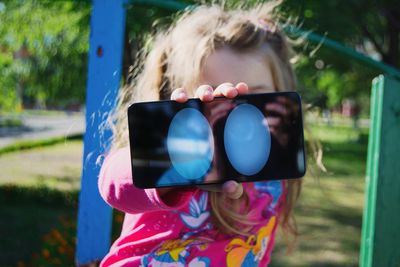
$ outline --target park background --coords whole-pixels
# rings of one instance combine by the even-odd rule
[[[82,119],[85,109],[85,96],[87,76],[91,6],[90,1],[15,1],[0,1],[0,222],[0,266],[73,266],[76,241],[76,224],[82,160]],[[304,179],[303,191],[295,212],[300,233],[297,249],[293,253],[287,254],[284,237],[280,235],[273,257],[272,266],[358,266],[361,232],[369,120],[371,81],[382,71],[324,46],[324,40],[313,44],[305,39],[296,49],[298,57],[295,67],[299,80],[299,89],[306,107],[307,139],[319,140],[323,152],[322,165],[316,166],[310,155],[308,174]],[[365,55],[397,68],[400,66],[400,7],[393,1],[301,1],[287,0],[280,7],[280,11],[303,29],[337,41]],[[123,62],[122,84],[130,79],[130,66],[136,65],[135,55],[155,29],[170,24],[177,11],[172,7],[139,3],[128,5]],[[124,215],[114,211],[113,240],[117,237]],[[183,4],[195,4],[199,1],[179,1]],[[65,119],[66,125],[50,124]],[[239,1],[226,1],[227,5],[236,5]],[[54,128],[60,129],[52,134],[45,135]]]

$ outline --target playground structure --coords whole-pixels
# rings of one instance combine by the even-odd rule
[[[98,159],[107,149],[106,144],[111,136],[110,132],[103,132],[101,128],[105,118],[114,106],[120,84],[123,52],[123,43],[126,13],[125,8],[127,4],[157,5],[163,7],[178,10],[188,6],[174,1],[93,0],[91,23],[90,45],[86,105],[86,131],[84,139],[84,145],[83,168],[79,204],[76,261],[79,266],[100,259],[107,253],[110,245],[112,216],[112,210],[100,197],[97,185],[97,178],[100,167]],[[380,69],[384,74],[374,79],[372,85],[370,127],[362,234],[360,258],[360,266],[365,267],[379,266],[398,267],[400,263],[400,249],[397,243],[400,238],[400,232],[397,228],[400,224],[400,215],[398,206],[400,202],[400,165],[397,157],[400,150],[400,71],[394,68],[363,55],[332,40],[313,34],[309,34],[305,36],[309,41],[320,42],[324,39],[323,45],[330,47],[353,58]],[[302,33],[299,29],[293,28],[286,29],[293,34]]]

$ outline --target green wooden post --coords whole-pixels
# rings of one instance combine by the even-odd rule
[[[368,152],[366,186],[361,247],[360,262],[361,267],[400,267],[400,231],[400,81],[393,77],[381,75],[373,80],[371,100],[371,121]]]

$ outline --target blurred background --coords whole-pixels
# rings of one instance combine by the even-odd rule
[[[82,164],[85,102],[91,9],[91,1],[66,1],[0,0],[0,266],[74,266],[76,221]],[[325,46],[323,41],[315,43],[305,41],[295,48],[298,55],[295,67],[299,80],[299,90],[306,108],[306,140],[318,140],[323,153],[322,165],[318,166],[310,157],[308,174],[304,179],[303,191],[295,212],[300,234],[296,250],[287,255],[285,237],[280,236],[270,266],[358,266],[360,245],[369,121],[371,80],[383,72]],[[334,40],[367,56],[397,68],[400,68],[400,6],[394,1],[339,1],[305,1],[285,0],[279,8],[283,15],[290,18],[303,29]],[[127,10],[122,83],[129,81],[131,68],[136,62],[135,54],[148,39],[154,28],[168,25],[176,15],[176,9],[146,4],[129,4]],[[124,215],[114,211],[113,240],[119,233]],[[226,5],[237,5],[240,1],[226,0]],[[200,1],[182,1],[181,4],[196,4]],[[248,6],[257,1],[247,1]]]

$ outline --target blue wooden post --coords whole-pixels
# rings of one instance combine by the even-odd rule
[[[104,153],[111,135],[110,131],[103,131],[102,127],[107,116],[114,106],[120,84],[123,52],[123,42],[125,26],[125,0],[93,0],[91,23],[90,43],[86,105],[86,131],[84,139],[84,147],[83,166],[78,216],[76,261],[78,265],[86,264],[104,257],[110,246],[112,215],[112,210],[102,199],[99,194],[97,184],[100,165],[97,158]]]

